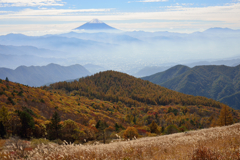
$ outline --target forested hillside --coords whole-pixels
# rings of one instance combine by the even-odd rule
[[[181,65],[170,68],[168,71],[158,73],[154,75],[142,78],[142,79],[147,80],[164,87],[183,93],[196,96],[202,96],[218,100],[236,109],[240,109],[240,104],[238,100],[234,100],[235,95],[240,91],[240,65],[235,67],[221,66],[198,66],[193,68],[189,68],[185,66],[179,66]]]
[[[131,105],[138,106],[142,104],[153,105],[167,105],[171,104],[188,105],[202,105],[209,106],[217,108],[220,108],[222,104],[216,101],[203,97],[196,97],[184,94],[174,91],[168,89],[140,79],[123,73],[112,71],[108,71],[104,72],[101,72],[89,77],[79,79],[79,81],[70,82],[70,83],[66,82],[62,82],[56,83],[50,85],[49,89],[58,89],[63,90],[67,93],[71,93],[75,95],[79,95],[88,97],[92,99],[95,98],[109,101],[116,102],[120,101],[130,107]]]
[[[128,138],[128,134],[133,126],[136,137],[151,136],[159,134],[167,134],[202,128],[207,128],[211,126],[221,125],[219,120],[220,110],[227,107],[219,102],[202,97],[196,97],[176,92],[140,79],[135,78],[126,74],[112,71],[107,71],[72,82],[61,82],[53,84],[48,87],[34,88],[11,82],[8,79],[4,80],[0,80],[0,115],[10,115],[4,117],[8,120],[0,119],[0,127],[4,127],[1,131],[1,136],[6,135],[18,135],[24,138],[36,137],[39,138],[44,137],[52,140],[57,139],[65,140],[78,143],[83,141],[110,139],[116,138],[116,134]],[[239,122],[239,111],[230,109],[229,112],[232,116],[230,123]],[[23,124],[25,118],[27,118],[27,126]],[[53,127],[58,121],[60,125]]]

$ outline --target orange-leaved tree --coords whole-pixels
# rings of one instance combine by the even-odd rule
[[[128,127],[125,131],[123,135],[124,138],[126,139],[130,139],[130,140],[134,138],[135,136],[137,139],[138,135],[138,132],[136,128],[134,127]]]
[[[225,105],[224,105],[221,110],[220,113],[218,120],[219,125],[222,126],[229,125],[233,124],[233,121],[232,114],[229,107]]]

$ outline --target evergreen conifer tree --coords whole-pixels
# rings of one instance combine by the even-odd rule
[[[62,126],[60,123],[61,121],[59,114],[55,111],[51,119],[49,135],[49,137],[51,140],[58,139],[60,135],[59,133]]]
[[[9,80],[7,76],[5,80],[7,82],[9,82]]]
[[[9,126],[9,119],[10,119],[8,111],[6,107],[4,105],[0,110],[0,135],[3,139],[6,134],[6,131]]]
[[[156,122],[154,121],[152,121],[152,122],[149,126],[151,133],[155,133],[158,134],[161,132],[158,130],[158,126]]]
[[[24,138],[29,138],[31,133],[31,129],[34,129],[35,127],[34,119],[33,118],[29,113],[25,111],[21,111],[17,110],[16,112],[17,112],[19,117],[20,117],[22,127],[21,128],[21,136]]]
[[[103,138],[103,142],[105,145],[106,139],[105,130],[108,126],[106,122],[104,120],[104,122],[100,120],[99,120],[96,125],[96,127],[102,134]]]

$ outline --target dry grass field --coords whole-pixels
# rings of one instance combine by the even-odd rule
[[[70,144],[60,145],[53,143],[41,144],[34,147],[28,142],[20,140],[8,140],[5,145],[4,149],[0,153],[0,159],[8,160],[15,159],[44,160],[51,160],[55,159],[62,160],[105,160],[166,160],[204,160],[240,160],[240,124],[238,123],[230,126],[210,128],[211,129],[204,129],[200,130],[155,137],[141,138],[136,140],[128,141],[117,140],[120,142],[113,142],[109,144],[79,145]]]

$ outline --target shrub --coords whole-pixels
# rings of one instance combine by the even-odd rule
[[[153,133],[147,132],[147,136],[150,137],[154,137],[158,135],[154,133]]]
[[[123,137],[124,133],[126,130],[123,130],[121,131],[117,134],[121,137]]]
[[[179,130],[176,125],[170,125],[168,126],[167,126],[165,130],[165,134],[169,134],[178,133],[179,131]]]
[[[51,142],[53,142],[57,144],[62,145],[63,143],[64,142],[60,139],[56,139]]]
[[[38,145],[45,144],[46,145],[50,143],[50,141],[49,140],[44,138],[39,138],[41,139],[32,139],[31,141],[31,145],[32,143],[33,147],[37,147]]]
[[[123,135],[124,138],[126,139],[130,139],[131,141],[134,137],[138,138],[139,134],[138,136],[138,132],[136,128],[134,127],[128,127],[125,131]]]
[[[208,148],[204,147],[201,147],[197,148],[194,152],[193,157],[192,155],[192,160],[206,160],[204,159],[209,160],[215,160],[222,159],[220,155],[217,153]]]
[[[180,128],[179,126],[179,132],[183,132],[187,131],[187,128],[185,126],[181,126]]]
[[[76,122],[72,120],[68,119],[69,120],[65,120],[63,123],[62,132],[62,139],[67,141],[69,142],[73,142],[78,139],[79,139],[80,135],[81,136],[79,128]]]

